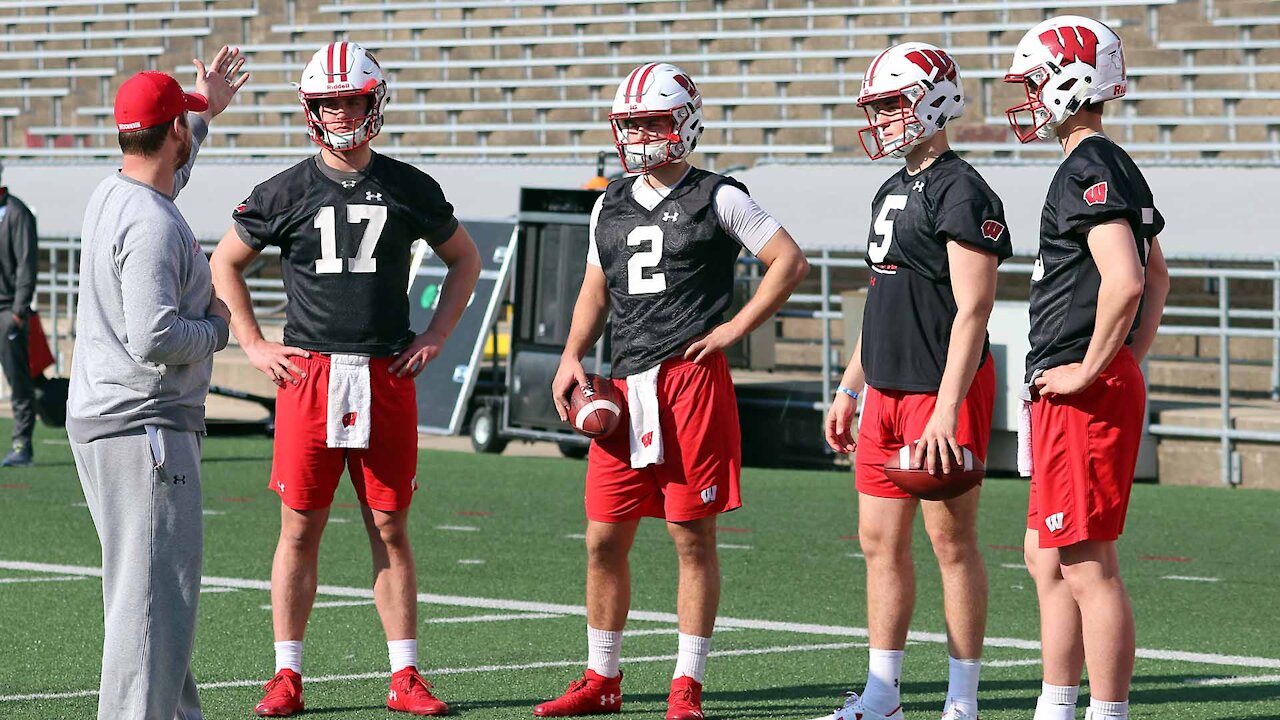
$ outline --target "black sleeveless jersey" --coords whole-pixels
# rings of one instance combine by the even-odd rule
[[[1131,227],[1140,261],[1145,266],[1151,242],[1164,228],[1164,219],[1156,208],[1149,185],[1129,154],[1105,136],[1096,135],[1084,139],[1063,162],[1052,181],[1042,213],[1039,252],[1033,272],[1030,293],[1030,348],[1026,368],[1026,382],[1036,370],[1083,361],[1095,327],[1100,275],[1088,245],[1088,232],[1095,226],[1118,219],[1126,221]],[[1141,317],[1140,307],[1125,343],[1130,344]]]
[[[952,325],[957,311],[949,270],[947,243],[953,240],[992,254],[1002,261],[1012,255],[1012,247],[1001,201],[973,167],[949,150],[914,177],[903,168],[882,185],[874,197],[866,261],[872,270],[863,323],[861,357],[868,385],[878,389],[936,393],[945,369]],[[985,342],[981,357],[985,357],[990,342]]]
[[[611,340],[613,377],[623,377],[647,370],[678,354],[689,342],[721,323],[732,298],[735,263],[742,246],[721,227],[714,205],[715,188],[726,182],[747,190],[736,180],[693,167],[682,181],[651,211],[635,201],[630,185],[637,180],[632,176],[612,181],[605,192],[597,220],[594,238],[602,270],[606,277],[612,315]]]
[[[312,156],[261,184],[234,210],[233,219],[252,237],[245,241],[257,249],[273,244],[281,249],[283,278],[289,302],[286,309],[285,344],[315,351],[386,356],[400,352],[412,341],[407,290],[412,244],[421,237],[434,246],[450,238],[459,224],[437,181],[413,166],[375,153],[370,167],[350,188],[323,175]]]

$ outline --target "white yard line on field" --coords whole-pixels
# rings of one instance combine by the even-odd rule
[[[419,603],[456,607],[466,607],[513,612],[544,613],[586,617],[586,606],[518,600],[444,595],[419,593]],[[791,633],[816,636],[868,638],[868,629],[858,627],[727,617],[719,617],[717,626]],[[1160,649],[1137,648],[1137,658],[1223,666],[1280,669],[1280,658],[1232,655]],[[0,560],[0,569],[67,575],[102,576],[102,568]],[[202,579],[203,585],[269,591],[270,581],[207,576]],[[323,585],[317,588],[317,594],[338,597],[372,599],[372,589]],[[1040,651],[1039,641],[1002,637],[986,637],[985,646]],[[678,620],[674,613],[631,610],[629,619],[675,624]],[[947,643],[947,634],[914,631],[908,634],[908,640],[937,644]]]

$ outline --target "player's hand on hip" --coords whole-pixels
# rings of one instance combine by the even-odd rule
[[[694,362],[700,362],[705,358],[720,351],[738,341],[742,336],[728,323],[721,323],[704,336],[691,344],[686,348],[683,357]]]
[[[956,438],[958,420],[956,411],[936,407],[921,436],[915,443],[912,460],[912,467],[924,467],[933,475],[939,467],[944,474],[950,473],[953,468],[952,458],[962,458],[961,450]]]
[[[427,364],[436,358],[440,353],[444,339],[428,332],[423,332],[415,337],[408,347],[395,359],[387,370],[398,377],[416,377],[426,368]]]
[[[1086,373],[1079,362],[1051,368],[1040,374],[1033,382],[1041,396],[1062,395],[1072,395],[1080,393],[1090,386],[1096,378]]]
[[[857,445],[856,440],[853,434],[853,421],[856,408],[856,400],[843,393],[837,393],[826,418],[825,427],[825,437],[828,445],[837,453],[845,454],[855,452]]]
[[[300,380],[306,378],[306,373],[291,362],[289,358],[294,356],[306,358],[310,358],[310,353],[302,349],[264,340],[243,348],[253,366],[268,376],[279,387],[284,387],[287,382],[297,385]]]
[[[223,112],[239,89],[245,84],[250,77],[249,73],[240,73],[246,61],[239,48],[233,48],[223,45],[208,66],[199,59],[192,59],[196,69],[196,91],[207,99],[210,108],[201,114],[209,121]]]
[[[552,399],[561,421],[568,422],[569,395],[575,386],[587,384],[585,371],[579,359],[568,356],[562,356],[561,362],[552,383]]]

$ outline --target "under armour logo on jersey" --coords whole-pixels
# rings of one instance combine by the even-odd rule
[[[1045,518],[1045,524],[1049,531],[1055,533],[1061,531],[1064,525],[1064,513],[1058,512]]]
[[[370,191],[366,191],[366,201],[382,201],[382,193],[377,193]]]
[[[283,493],[285,490],[285,483],[281,482],[278,482],[277,485],[279,492]]]
[[[358,182],[354,180],[344,180],[340,182],[345,189],[350,189],[354,187]]]
[[[186,476],[181,474],[173,475],[173,481],[175,485],[186,485]]]
[[[1083,198],[1089,206],[1104,204],[1107,202],[1108,188],[1108,183],[1104,181],[1095,184],[1088,188],[1083,194]]]
[[[669,213],[665,211],[662,216],[663,221],[671,222],[678,220],[679,215],[677,210]]]
[[[923,181],[917,181],[913,186],[913,190],[919,193],[923,193],[924,185]]]
[[[389,700],[394,701],[398,700],[398,695],[396,690],[390,689],[388,696]]]
[[[600,695],[600,703],[605,706],[614,705],[618,703],[620,699],[617,694]]]
[[[994,220],[987,220],[983,222],[981,230],[984,238],[993,242],[997,242],[1006,229],[1003,224]]]

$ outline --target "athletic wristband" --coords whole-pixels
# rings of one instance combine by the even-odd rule
[[[837,389],[838,392],[843,393],[847,395],[856,400],[859,396],[858,392],[852,390],[846,386],[840,385]]]

